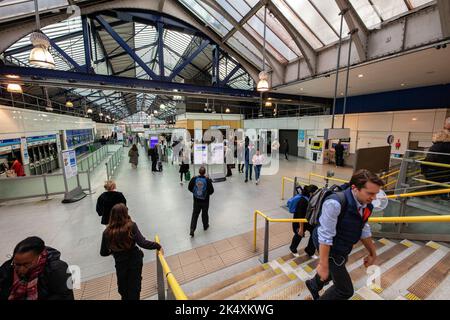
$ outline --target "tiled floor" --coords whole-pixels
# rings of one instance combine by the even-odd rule
[[[262,250],[262,238],[258,238],[257,245],[257,252],[253,251],[253,232],[247,233],[235,236],[166,257],[166,260],[178,282],[182,285],[211,273],[225,268],[261,254]],[[75,291],[76,299],[85,300],[112,300],[121,299],[117,291],[117,280],[114,273],[101,277],[89,280],[83,283],[80,289]],[[156,265],[154,261],[145,264],[143,268],[143,279],[142,284],[141,299],[146,299],[156,294],[157,290]],[[289,224],[279,224],[271,226],[270,245],[271,250],[282,246],[290,242],[292,235]]]
[[[215,192],[211,197],[210,214],[210,229],[203,231],[201,218],[194,238],[189,237],[189,227],[192,209],[192,195],[187,189],[187,184],[180,185],[179,181],[178,166],[165,165],[162,173],[151,173],[150,163],[144,155],[144,150],[140,149],[141,156],[137,171],[130,168],[126,154],[116,176],[118,190],[124,193],[132,217],[147,238],[152,239],[158,233],[167,256],[172,256],[188,251],[192,253],[180,255],[178,259],[181,267],[176,270],[177,261],[174,257],[174,270],[188,279],[193,277],[197,271],[182,268],[190,263],[201,263],[205,270],[211,270],[220,266],[232,264],[236,255],[251,255],[243,249],[245,241],[251,241],[251,235],[246,233],[253,229],[253,211],[258,209],[273,217],[288,217],[292,216],[280,207],[287,201],[281,201],[281,176],[307,176],[310,171],[325,175],[328,170],[333,169],[339,178],[349,178],[352,169],[318,165],[306,160],[293,158],[289,161],[281,160],[278,174],[266,175],[263,167],[261,181],[258,187],[252,180],[245,184],[243,175],[233,169],[233,176],[226,181],[214,184]],[[93,189],[95,193],[76,203],[68,204],[61,204],[62,198],[57,196],[48,201],[37,199],[0,204],[0,262],[5,261],[17,243],[28,236],[35,235],[42,237],[47,244],[61,251],[62,257],[68,264],[80,266],[82,281],[109,275],[115,271],[113,258],[99,256],[101,237],[104,227],[95,211],[96,200],[103,190],[105,170],[99,169],[92,178]],[[144,263],[156,260],[154,252],[145,251]],[[272,236],[271,247],[278,246],[284,236]],[[223,259],[212,259],[214,251],[224,255]],[[287,198],[293,185],[286,183]],[[86,292],[92,295],[96,293],[103,294],[104,289],[99,287],[100,291]],[[258,228],[263,226],[262,219],[259,219]],[[152,284],[145,282],[145,289]],[[271,227],[271,236],[275,229]],[[258,235],[264,235],[262,229]]]

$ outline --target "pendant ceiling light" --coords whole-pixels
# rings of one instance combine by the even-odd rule
[[[23,93],[23,91],[21,85],[16,83],[8,83],[7,87],[7,91],[11,93]]]
[[[263,44],[263,68],[261,72],[259,74],[259,80],[257,84],[257,91],[264,92],[269,91],[268,74],[265,70],[265,65],[266,45],[266,20],[267,10],[265,5],[264,10],[264,23]]]
[[[33,48],[30,53],[29,59],[29,63],[36,66],[45,68],[54,69],[55,65],[54,59],[48,49],[50,46],[50,42],[46,35],[44,35],[40,30],[39,12],[37,0],[34,0],[35,7],[36,25],[36,32],[33,32],[30,36],[30,40],[33,45]]]

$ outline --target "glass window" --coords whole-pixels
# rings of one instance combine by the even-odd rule
[[[252,62],[253,64],[259,68],[262,68],[262,55],[261,51],[254,46],[250,41],[239,32],[237,32],[226,42],[239,53],[243,55],[247,60]]]
[[[281,63],[286,63],[287,59],[276,50],[273,46],[269,40],[269,36],[268,35],[269,31],[267,28],[266,37],[266,51],[269,52],[274,57]],[[261,47],[263,44],[263,36],[253,29],[249,24],[244,24],[244,29],[254,38],[261,44]],[[258,49],[262,52],[263,48]]]
[[[404,0],[372,0],[373,3],[375,8],[380,14],[384,20],[387,20],[392,18],[398,15],[408,11],[408,9],[406,5]]]
[[[244,1],[240,0],[224,0],[226,1],[235,9],[239,12],[242,17],[246,15],[250,10],[251,9],[248,4]],[[223,2],[219,0],[218,0],[218,2]]]
[[[381,18],[380,20],[379,16],[372,5],[367,1],[369,0],[350,0],[351,3],[355,10],[361,18],[362,20],[365,24],[367,28],[372,29],[376,26],[381,23]]]
[[[238,12],[227,0],[217,0],[217,1],[224,10],[233,17],[236,21],[240,21],[242,19],[243,15]],[[229,21],[227,20],[226,20],[227,22]]]

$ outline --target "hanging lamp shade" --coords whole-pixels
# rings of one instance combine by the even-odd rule
[[[69,100],[65,102],[67,103],[64,105],[68,108],[72,108],[73,107],[73,103]]]
[[[11,93],[23,93],[23,91],[21,85],[16,83],[9,83],[7,86],[7,91]]]
[[[29,63],[36,66],[51,69],[55,69],[55,63],[53,58],[51,54],[48,49],[50,45],[49,39],[43,34],[39,32],[33,32],[30,36],[30,40],[33,45],[33,49],[31,50],[29,59]]]
[[[264,92],[268,91],[269,90],[268,75],[265,71],[261,71],[259,74],[259,80],[257,86],[257,91]]]

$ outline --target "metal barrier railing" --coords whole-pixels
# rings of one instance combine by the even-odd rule
[[[177,281],[165,259],[163,253],[158,250],[156,253],[157,271],[157,280],[158,296],[158,300],[188,300],[188,299],[181,287]],[[160,243],[159,237],[156,234],[155,238],[155,242]],[[167,295],[165,288],[165,278],[167,281],[168,286],[167,291]]]
[[[106,170],[107,180],[109,180],[113,178],[117,171],[122,160],[123,156],[123,146],[119,146],[119,148],[113,152],[106,163],[105,162]]]
[[[259,215],[265,219],[264,240],[264,244],[262,262],[265,263],[269,261],[269,223],[272,222],[291,223],[295,222],[302,223],[308,223],[307,219],[294,219],[290,218],[282,219],[277,219],[271,218],[260,211],[255,209],[254,214],[253,243],[253,249],[256,253],[257,249],[257,216]],[[369,222],[376,223],[431,223],[442,222],[446,223],[450,222],[450,215],[445,215],[441,216],[425,216],[403,217],[373,217],[369,218]]]

